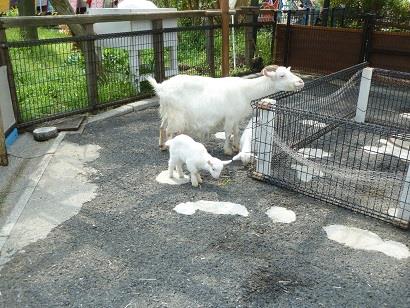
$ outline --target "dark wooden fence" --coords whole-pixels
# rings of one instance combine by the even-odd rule
[[[291,66],[295,69],[309,73],[330,73],[361,62],[367,61],[371,66],[400,71],[410,72],[410,27],[402,24],[387,23],[377,20],[373,15],[361,16],[356,17],[355,28],[310,26],[293,24],[281,24],[277,26],[275,59],[277,64]]]

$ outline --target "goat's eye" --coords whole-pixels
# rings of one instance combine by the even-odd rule
[[[286,76],[284,75],[279,75],[279,78],[284,78]]]

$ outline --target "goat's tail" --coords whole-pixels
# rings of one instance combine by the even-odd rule
[[[170,147],[173,141],[173,139],[170,139],[166,141],[165,144],[166,146]]]
[[[246,165],[251,161],[252,157],[255,158],[257,157],[253,154],[248,152],[239,152],[237,155],[232,158],[233,161],[240,160],[241,160],[244,165]]]
[[[147,80],[151,85],[157,94],[160,95],[161,85],[157,83],[157,82],[153,77],[149,76],[148,75]]]

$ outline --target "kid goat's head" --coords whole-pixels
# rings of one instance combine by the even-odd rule
[[[226,161],[222,161],[216,158],[212,157],[207,161],[206,168],[210,173],[213,178],[218,179],[222,170],[224,166],[232,162],[232,160]]]
[[[275,84],[276,91],[296,91],[301,89],[304,87],[304,83],[302,79],[297,76],[290,71],[291,67],[286,68],[282,66],[271,65],[266,67],[262,70],[262,74],[266,77],[272,79]]]

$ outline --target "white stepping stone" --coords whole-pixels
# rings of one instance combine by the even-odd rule
[[[377,146],[364,146],[362,149],[367,153],[371,155],[381,154],[390,155],[397,157],[400,159],[406,160],[410,160],[410,151],[406,149],[396,145],[384,139],[379,139],[379,143],[383,145],[379,147]]]
[[[300,181],[305,182],[309,182],[315,177],[323,177],[325,174],[321,171],[314,168],[303,165],[297,164],[292,164],[291,167],[292,169],[296,170],[296,175]]]
[[[331,157],[332,155],[331,153],[321,150],[323,149],[311,148],[302,148],[298,150],[298,153],[302,154],[305,158],[320,158]]]
[[[194,214],[197,210],[209,213],[216,214],[238,215],[242,216],[247,217],[249,214],[245,206],[239,204],[228,202],[209,201],[203,200],[193,202],[188,202],[179,204],[173,209],[178,213],[186,215],[190,215]]]
[[[218,139],[224,140],[226,139],[225,134],[225,132],[218,132],[214,134],[215,138]]]
[[[407,246],[399,242],[388,240],[385,241],[376,234],[367,230],[341,225],[330,225],[323,228],[327,234],[327,237],[332,240],[345,245],[354,249],[361,250],[376,251],[381,252],[388,256],[400,259],[408,258],[410,256],[410,252]]]
[[[294,211],[286,209],[287,208],[274,206],[265,212],[271,218],[273,222],[278,223],[291,223],[295,221],[296,219],[296,215]]]
[[[318,121],[312,120],[302,120],[301,122],[303,125],[319,127],[320,128],[326,127],[326,124]]]
[[[175,177],[171,178],[169,176],[168,170],[164,170],[166,171],[162,171],[156,178],[156,181],[162,184],[176,185],[180,185],[188,183],[190,181],[190,177],[189,176],[184,174],[184,178],[179,178],[177,172],[174,172],[174,176]]]

